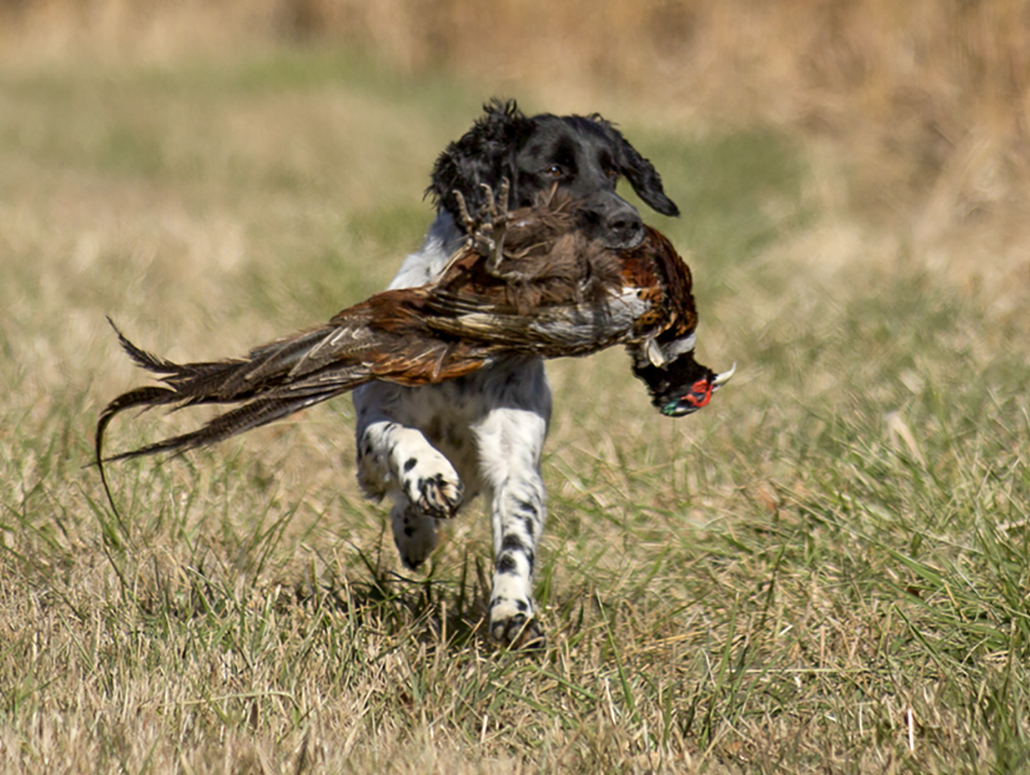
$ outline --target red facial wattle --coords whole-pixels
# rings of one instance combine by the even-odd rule
[[[707,379],[699,379],[692,385],[689,392],[677,399],[666,404],[661,410],[664,415],[674,417],[689,414],[706,406],[710,402],[714,385]]]

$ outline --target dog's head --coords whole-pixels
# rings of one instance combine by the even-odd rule
[[[484,202],[483,183],[496,190],[503,177],[511,181],[510,207],[531,206],[540,194],[555,190],[566,194],[578,203],[587,228],[608,247],[618,249],[637,246],[644,237],[643,223],[636,208],[615,193],[619,178],[627,179],[641,199],[658,212],[672,217],[679,214],[677,206],[666,196],[657,170],[608,122],[598,116],[555,116],[548,113],[526,118],[514,101],[494,101],[484,107],[485,113],[463,137],[448,146],[435,163],[431,185],[426,192],[433,195],[438,207],[457,217],[458,207],[453,191],[460,190],[474,214]]]

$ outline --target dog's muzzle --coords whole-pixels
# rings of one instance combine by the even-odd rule
[[[597,196],[588,198],[583,204],[582,213],[591,236],[600,240],[606,248],[617,250],[631,249],[640,245],[645,236],[644,224],[636,208],[613,192],[604,192]]]

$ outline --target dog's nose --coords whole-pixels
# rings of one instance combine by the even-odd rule
[[[633,248],[640,244],[644,237],[644,229],[642,220],[635,209],[627,208],[614,213],[606,221],[606,234],[603,240],[607,247],[617,249]]]
[[[591,237],[599,239],[604,246],[609,249],[619,250],[637,247],[645,237],[644,225],[638,212],[633,206],[612,192],[600,192],[585,200],[580,211],[580,216]]]

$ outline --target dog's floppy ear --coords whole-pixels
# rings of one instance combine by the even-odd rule
[[[654,166],[635,149],[612,124],[595,114],[592,118],[604,127],[610,138],[616,159],[617,171],[628,180],[641,199],[656,211],[666,216],[676,216],[680,214],[677,205],[665,194],[661,178]]]
[[[458,208],[454,190],[461,191],[473,216],[486,201],[481,185],[486,184],[496,191],[502,178],[508,178],[513,188],[517,183],[515,172],[515,156],[524,139],[532,130],[533,124],[519,109],[514,100],[502,101],[496,98],[484,106],[484,115],[476,121],[472,128],[456,142],[452,142],[437,159],[432,172],[432,181],[426,193],[434,198],[438,210],[447,210],[457,218]],[[513,200],[516,192],[512,191]]]

